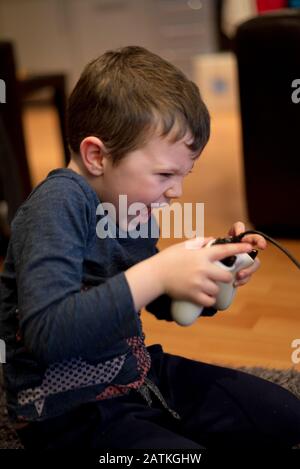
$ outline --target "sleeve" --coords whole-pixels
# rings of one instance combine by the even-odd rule
[[[171,309],[172,299],[169,295],[165,294],[160,296],[146,306],[145,309],[149,312],[153,314],[156,318],[160,320],[173,321],[171,313]],[[212,307],[204,308],[200,317],[205,316],[212,316],[216,314],[217,310]],[[160,252],[156,246],[154,254]]]
[[[171,314],[171,304],[172,300],[170,296],[165,294],[160,296],[154,300],[145,307],[146,310],[154,315],[157,319],[162,320],[171,321],[173,320]]]
[[[92,362],[100,360],[109,347],[127,337],[139,335],[141,326],[134,305],[130,289],[123,271],[110,278],[102,284],[91,288],[86,292],[81,292],[84,254],[88,244],[92,211],[91,204],[79,185],[65,178],[64,184],[58,191],[54,181],[50,181],[38,192],[30,200],[21,212],[13,226],[14,248],[14,256],[16,260],[16,275],[18,290],[18,306],[20,318],[20,329],[26,347],[43,363],[47,364],[79,356]]]

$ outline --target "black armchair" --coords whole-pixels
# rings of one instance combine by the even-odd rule
[[[256,228],[276,236],[295,238],[300,238],[300,169],[299,146],[300,105],[292,101],[292,81],[300,77],[300,56],[299,52],[300,36],[300,10],[283,10],[276,13],[258,16],[238,26],[235,42],[235,49],[238,65],[240,100],[243,145],[246,197],[250,220]]]

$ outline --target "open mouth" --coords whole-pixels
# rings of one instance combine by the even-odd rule
[[[141,216],[145,216],[149,218],[155,209],[156,208],[163,208],[167,206],[170,206],[170,202],[162,202],[156,203],[154,202],[149,205],[146,205],[145,207],[140,213]]]

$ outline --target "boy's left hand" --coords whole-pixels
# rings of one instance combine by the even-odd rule
[[[236,287],[244,285],[249,281],[253,273],[257,271],[260,266],[260,260],[256,257],[253,264],[249,267],[240,271],[237,275],[234,285]],[[250,243],[253,247],[253,249],[260,249],[264,250],[267,246],[267,242],[262,236],[254,234],[249,234],[242,238],[242,242]],[[246,230],[244,223],[240,222],[236,222],[229,230],[228,235],[231,236],[238,235]]]

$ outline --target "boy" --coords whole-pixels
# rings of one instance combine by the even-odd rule
[[[12,235],[1,281],[2,305],[2,335],[7,345],[7,363],[5,367],[9,413],[18,424],[19,434],[26,448],[193,448],[244,445],[249,447],[275,445],[288,447],[300,441],[300,403],[294,396],[278,386],[240,372],[165,354],[159,344],[146,348],[139,312],[144,306],[160,319],[170,320],[170,299],[185,299],[204,306],[206,316],[216,313],[213,307],[218,292],[217,281],[231,282],[231,274],[216,266],[214,260],[265,246],[264,239],[248,235],[246,242],[200,249],[207,241],[198,239],[176,245],[159,252],[156,247],[157,238],[135,238],[119,236],[134,217],[121,215],[118,208],[118,196],[125,193],[129,205],[138,202],[146,206],[138,225],[151,224],[151,203],[167,203],[181,195],[181,183],[209,139],[209,117],[196,86],[168,62],[140,47],[127,47],[120,50],[108,52],[87,66],[70,97],[68,111],[68,131],[72,158],[68,168],[55,170],[37,187],[19,210],[12,225]],[[110,204],[116,209],[116,237],[97,237],[99,204]],[[244,272],[243,284],[260,265],[257,259],[255,264]],[[243,223],[236,223],[230,232],[237,234],[244,229]],[[199,249],[188,249],[198,244]]]

